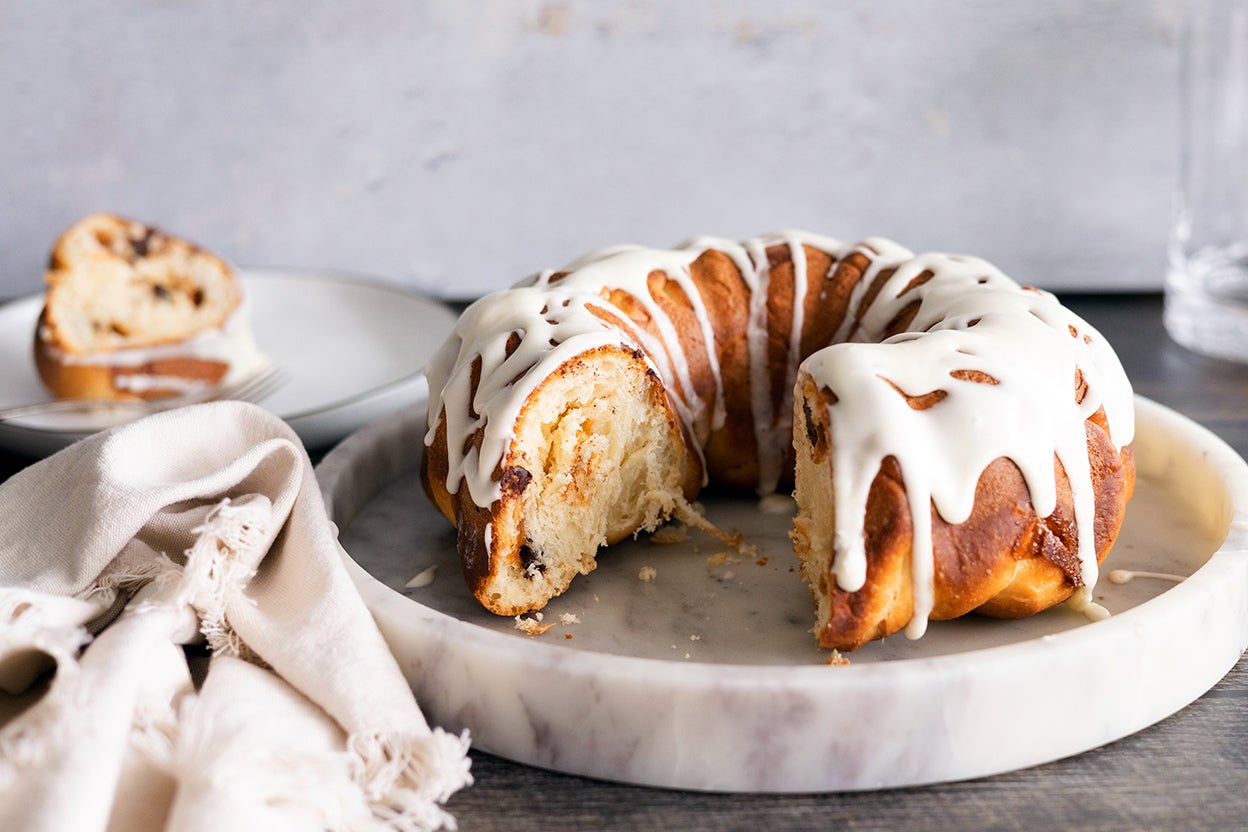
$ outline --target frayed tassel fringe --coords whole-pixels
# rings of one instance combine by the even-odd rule
[[[227,498],[212,510],[201,525],[191,530],[198,537],[187,553],[186,577],[180,598],[195,607],[201,618],[200,629],[213,653],[254,660],[254,655],[228,623],[225,613],[226,604],[242,594],[242,589],[255,576],[258,550],[266,543],[271,517],[269,501],[235,504]]]
[[[470,770],[471,762],[467,755],[469,740],[467,731],[457,736],[437,728],[424,735],[355,734],[348,738],[348,747],[357,762],[356,780],[361,784],[374,812],[392,828],[401,832],[426,832],[439,829],[457,829],[455,819],[440,806],[455,792],[473,782]]]

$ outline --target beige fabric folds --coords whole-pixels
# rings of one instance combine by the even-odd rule
[[[166,412],[84,440],[13,476],[0,490],[0,829],[427,829],[455,827],[442,803],[470,781],[467,738],[430,728],[343,566],[334,528],[326,516],[309,458],[291,428],[261,408],[243,403],[213,403]],[[187,664],[185,644],[208,656],[206,678],[197,690]]]

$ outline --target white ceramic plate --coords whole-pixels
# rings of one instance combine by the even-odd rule
[[[240,269],[239,274],[250,305],[252,325],[260,348],[289,373],[290,381],[261,404],[288,422],[309,448],[325,447],[389,412],[423,400],[427,393],[423,365],[450,332],[456,316],[441,303],[376,282],[323,272]],[[47,400],[48,394],[37,378],[32,358],[32,340],[43,296],[33,295],[9,303],[0,308],[0,406]],[[111,423],[103,420],[83,430],[81,417],[66,430],[64,420],[44,415],[0,423],[0,447],[40,457]]]
[[[451,529],[424,498],[415,468],[422,444],[424,407],[398,413],[353,435],[324,459],[318,472],[332,517],[341,526],[348,567],[430,719],[451,730],[469,729],[476,747],[511,759],[564,772],[650,785],[707,790],[790,792],[872,789],[970,778],[1021,768],[1085,751],[1142,729],[1196,700],[1233,666],[1248,644],[1248,464],[1207,430],[1149,400],[1137,399],[1137,490],[1120,539],[1105,568],[1175,574],[1179,581],[1138,576],[1121,585],[1102,578],[1095,597],[1114,614],[1094,624],[1064,606],[1020,622],[977,619],[935,623],[918,642],[896,636],[852,653],[850,666],[827,666],[812,643],[813,605],[795,573],[785,517],[760,514],[749,501],[707,500],[711,518],[742,529],[761,548],[758,561],[717,562],[718,546],[702,537],[665,545],[637,540],[599,554],[599,569],[547,606],[544,622],[557,625],[535,638],[476,606],[463,586]],[[408,580],[432,566],[438,567],[429,586],[405,590]],[[638,580],[642,565],[657,569],[654,581]]]

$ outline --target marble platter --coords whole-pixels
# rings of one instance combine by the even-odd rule
[[[475,747],[513,760],[564,772],[645,785],[713,791],[801,792],[875,789],[980,777],[1074,755],[1133,733],[1185,707],[1213,686],[1248,648],[1248,464],[1206,429],[1151,401],[1137,397],[1138,486],[1121,538],[1104,570],[1128,570],[1125,584],[1102,578],[1095,595],[1112,617],[1093,623],[1064,606],[1020,623],[969,618],[935,623],[920,641],[897,636],[851,653],[849,665],[829,666],[808,631],[813,622],[812,601],[794,571],[785,515],[762,513],[753,501],[711,497],[705,505],[712,520],[744,532],[759,550],[753,559],[730,555],[702,535],[664,544],[642,538],[599,554],[599,568],[544,610],[545,634],[532,637],[478,607],[462,585],[451,528],[424,499],[418,474],[424,407],[399,412],[354,434],[324,459],[317,470],[331,516],[340,527],[348,567],[431,721],[452,730],[469,729]]]

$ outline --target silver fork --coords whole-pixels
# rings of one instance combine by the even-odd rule
[[[17,418],[53,413],[89,414],[94,413],[124,414],[131,411],[137,417],[192,404],[222,400],[236,400],[256,403],[269,396],[288,381],[288,374],[276,365],[270,364],[255,373],[227,384],[205,386],[180,395],[149,400],[139,399],[104,400],[100,399],[66,399],[0,408],[0,422]]]

